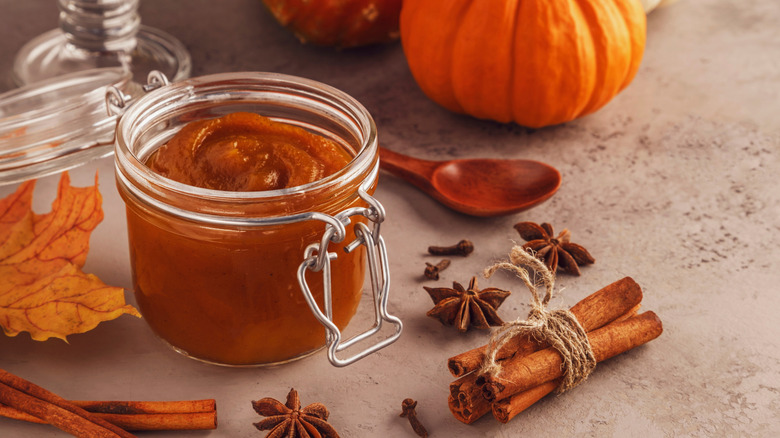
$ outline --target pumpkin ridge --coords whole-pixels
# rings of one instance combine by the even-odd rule
[[[599,86],[600,73],[604,71],[603,64],[599,62],[599,54],[594,37],[593,24],[586,14],[582,7],[582,0],[568,0],[568,10],[573,23],[580,23],[577,32],[580,37],[574,39],[574,45],[579,55],[579,70],[589,69],[591,81],[587,82],[580,80],[577,84],[577,98],[573,100],[574,106],[566,113],[561,115],[561,119],[566,122],[577,118],[583,115],[594,97]]]
[[[585,104],[578,112],[577,117],[589,114],[599,109],[607,103],[617,94],[625,76],[626,72],[622,70],[619,74],[611,72],[616,68],[615,63],[622,61],[611,56],[611,51],[606,49],[599,49],[599,46],[612,46],[611,42],[607,36],[607,31],[603,22],[609,13],[602,10],[607,6],[608,2],[601,3],[601,12],[596,11],[596,7],[591,0],[575,0],[582,15],[582,19],[587,22],[587,28],[593,52],[594,68],[594,81],[589,92],[589,97]],[[630,59],[626,64],[626,70],[630,64]],[[610,80],[612,76],[620,80]]]
[[[630,10],[632,3],[634,9],[638,9],[640,13],[644,11],[639,1],[629,2],[616,1],[616,6],[620,12],[620,15],[628,30],[629,42],[627,49],[629,53],[630,66],[625,78],[619,89],[620,92],[627,87],[632,81],[638,72],[644,52],[646,41],[646,13],[639,14],[635,11]],[[639,23],[635,22],[630,18],[639,17]],[[633,38],[635,35],[639,35],[638,39]]]
[[[448,110],[459,113],[466,113],[455,98],[452,82],[452,66],[454,57],[452,40],[455,33],[454,26],[437,25],[438,20],[448,23],[460,22],[465,9],[471,0],[449,0],[445,6],[446,10],[437,9],[437,5],[430,1],[404,1],[401,13],[401,40],[409,68],[420,88],[427,96]]]
[[[517,27],[519,50],[513,55],[518,59],[527,61],[528,68],[520,76],[517,84],[527,95],[522,95],[515,91],[515,110],[521,115],[515,120],[522,125],[536,128],[566,122],[576,117],[578,112],[586,103],[588,98],[581,84],[592,75],[580,52],[571,50],[577,47],[580,24],[570,12],[572,0],[526,1],[520,11],[521,19],[527,25]]]
[[[511,120],[515,121],[518,120],[517,107],[510,102],[515,98],[515,79],[519,69],[517,65],[519,58],[512,55],[510,65],[510,80],[508,92],[505,94],[505,98],[509,100],[507,107],[508,106],[511,116]],[[513,5],[512,9],[513,15],[513,23],[512,28],[516,30],[511,35],[510,53],[513,54],[516,52],[518,39],[516,33],[518,28],[520,12],[519,10],[520,4],[523,0],[512,0]]]
[[[465,7],[461,8],[456,22],[457,24],[455,30],[452,32],[454,43],[449,44],[449,56],[447,56],[448,66],[449,71],[454,70],[454,61],[457,56],[458,41],[462,33],[467,34],[466,39],[470,32],[464,31],[464,25],[466,21],[464,18],[468,15],[470,10],[476,5],[478,0],[468,0],[463,3]],[[469,106],[463,103],[459,95],[453,74],[450,74],[448,84],[454,101],[458,108],[457,112],[464,113],[470,112],[465,109]]]

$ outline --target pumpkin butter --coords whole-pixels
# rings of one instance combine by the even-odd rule
[[[321,241],[325,226],[323,222],[314,220],[258,227],[213,226],[163,214],[141,203],[128,202],[128,228],[136,299],[144,317],[154,331],[175,348],[192,357],[221,364],[246,365],[284,362],[316,350],[325,344],[325,330],[312,314],[299,287],[297,276],[307,245]],[[218,118],[190,122],[148,158],[146,165],[155,172],[184,184],[215,190],[234,192],[256,192],[292,188],[322,180],[347,166],[353,157],[341,144],[293,125],[284,124],[251,113],[234,113]],[[351,225],[343,242],[330,244],[329,251],[339,254],[332,264],[333,321],[342,329],[355,313],[361,295],[365,272],[363,246],[347,254],[342,247],[355,239]],[[357,196],[315,191],[306,200],[318,210],[331,215],[348,208],[365,205]],[[263,216],[265,207],[249,202],[238,202],[231,214],[247,217]],[[321,308],[323,294],[322,273],[306,272],[306,280]],[[277,214],[286,210],[283,193],[272,209]],[[356,193],[356,185],[347,189]]]
[[[219,118],[191,122],[166,144],[157,150],[146,163],[151,169],[164,176],[182,183],[209,189],[232,191],[258,191],[275,190],[304,185],[318,180],[343,168],[352,159],[343,148],[335,142],[292,125],[276,122],[254,113],[233,113]]]

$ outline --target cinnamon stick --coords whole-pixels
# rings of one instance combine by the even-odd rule
[[[491,402],[487,401],[482,395],[482,386],[476,383],[477,374],[469,374],[458,379],[454,382],[450,384],[450,394],[448,398],[448,405],[453,416],[460,421],[467,424],[472,423],[487,413],[491,411]]]
[[[206,430],[215,429],[217,425],[216,406],[214,399],[205,400],[149,402],[139,401],[71,401],[74,405],[81,407],[95,416],[126,430],[137,431],[162,430]],[[0,416],[35,423],[46,424],[46,421],[8,406],[0,405]]]
[[[503,365],[500,378],[485,376],[486,382],[483,388],[483,396],[489,401],[501,400],[523,391],[531,389],[558,378],[562,375],[561,365],[562,361],[560,354],[552,348],[547,348],[536,352],[524,357],[507,359]],[[597,362],[601,362],[656,338],[662,333],[662,323],[654,312],[649,311],[620,322],[615,322],[592,332],[588,333],[588,339]]]
[[[560,384],[560,379],[556,379],[522,392],[513,395],[505,399],[497,401],[492,404],[492,412],[494,417],[501,423],[506,423],[518,414],[526,409],[556,389]]]
[[[501,423],[506,423],[520,413],[535,403],[542,398],[555,390],[560,384],[560,378],[525,391],[520,392],[502,400],[495,401],[492,405],[492,412],[494,417]],[[635,315],[641,305],[637,305],[633,310],[615,320],[615,322],[621,322]]]
[[[574,305],[570,310],[580,323],[585,331],[595,330],[613,321],[640,303],[642,299],[641,287],[630,277],[625,277],[595,292]],[[463,376],[480,368],[484,360],[487,349],[487,345],[454,356],[448,360],[448,368],[454,377]],[[496,360],[503,360],[516,355],[524,356],[537,348],[529,343],[528,337],[520,336],[509,340],[497,353]]]
[[[131,414],[162,414],[216,412],[216,403],[214,399],[205,399],[201,400],[167,401],[81,401],[75,400],[70,402],[90,412],[96,413]]]
[[[3,370],[0,370],[0,402],[26,413],[41,419],[54,426],[75,436],[86,436],[98,438],[130,438],[135,436],[128,432],[95,416],[51,392]]]
[[[491,402],[484,398],[481,393],[486,380],[476,373],[471,373],[459,378],[450,384],[450,395],[448,399],[449,408],[455,418],[464,423],[471,424],[485,414],[493,410],[495,417],[495,406],[491,406]],[[522,357],[542,349],[543,346],[534,340],[526,337],[522,337],[526,342],[517,345],[519,349],[513,357]],[[641,303],[636,305],[617,318],[613,322],[623,321],[634,316],[641,307]],[[537,398],[530,402],[529,406],[556,388],[557,385],[550,387],[548,391],[540,394]],[[534,396],[526,396],[526,400],[530,400]],[[585,330],[590,331],[586,325]]]

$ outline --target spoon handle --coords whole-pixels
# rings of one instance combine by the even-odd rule
[[[430,181],[436,168],[441,163],[434,161],[430,161],[406,156],[381,147],[379,149],[380,167],[385,170],[425,190],[431,189],[431,185]]]

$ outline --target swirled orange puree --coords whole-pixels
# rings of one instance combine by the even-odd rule
[[[232,191],[266,191],[298,186],[317,181],[345,167],[352,157],[337,143],[296,126],[274,121],[257,114],[240,112],[226,115],[219,118],[195,121],[187,125],[166,144],[158,149],[145,164],[157,173],[182,183],[209,189]]]
[[[308,245],[321,241],[325,228],[323,221],[313,220],[285,224],[239,227],[210,225],[173,216],[136,200],[124,193],[127,205],[127,220],[136,300],[145,320],[158,335],[180,351],[197,358],[217,363],[243,365],[282,362],[313,352],[325,343],[325,330],[312,314],[299,285],[297,274]],[[338,143],[293,126],[275,122],[255,114],[235,113],[216,119],[190,122],[146,162],[154,171],[185,184],[221,190],[242,191],[271,190],[305,184],[318,180],[346,166],[351,157]],[[339,255],[332,263],[331,279],[334,323],[343,328],[356,312],[362,293],[365,270],[363,246],[348,253],[342,248],[356,237],[353,228],[348,226],[346,240],[329,245],[328,250]],[[365,205],[356,192],[363,179],[345,181],[338,193],[328,189],[315,190],[295,202],[307,204],[309,209],[330,214]],[[245,203],[222,206],[234,214],[261,217],[269,206]],[[305,278],[318,304],[323,307],[323,274],[309,271]],[[283,195],[274,201],[274,211],[284,211],[288,199]],[[367,222],[365,218],[357,217],[353,221]]]

